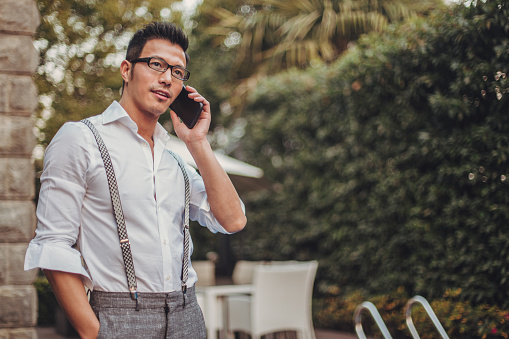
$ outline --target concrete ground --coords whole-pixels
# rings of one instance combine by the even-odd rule
[[[351,334],[339,332],[324,330],[317,329],[315,331],[316,335],[316,339],[355,339],[358,337],[354,334]],[[36,327],[37,333],[39,339],[65,339],[71,337],[66,337],[58,334],[54,327]],[[77,337],[72,337],[75,338]]]

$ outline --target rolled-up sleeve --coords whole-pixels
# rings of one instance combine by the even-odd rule
[[[81,275],[86,285],[90,285],[90,277],[82,264],[80,252],[73,247],[76,243],[80,232],[81,216],[81,210],[86,189],[86,176],[89,165],[88,140],[81,123],[66,123],[57,133],[46,150],[44,161],[44,168],[41,178],[41,186],[37,209],[37,226],[35,238],[30,242],[25,258],[25,270],[37,268],[75,273]]]

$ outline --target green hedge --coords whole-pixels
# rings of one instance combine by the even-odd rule
[[[441,298],[430,302],[431,306],[450,338],[509,338],[509,311],[503,310],[496,306],[483,305],[473,306],[467,301],[460,301],[461,290],[447,290]],[[406,323],[405,312],[406,303],[410,298],[403,288],[399,288],[386,295],[371,296],[370,301],[374,304],[388,329],[394,339],[411,338],[410,332]],[[366,300],[366,295],[358,291],[345,298],[333,295],[326,299],[317,313],[318,320],[324,326],[333,326],[339,329],[353,333],[355,332],[352,316],[357,306]],[[411,311],[411,318],[421,339],[433,339],[439,337],[439,333],[430,318],[421,305],[415,304]],[[361,315],[361,319],[364,332],[369,336],[382,337],[381,333],[368,311],[364,310]]]
[[[432,299],[439,298],[449,289],[461,289],[463,298],[476,305],[484,303],[507,308],[509,304],[509,188],[508,184],[509,146],[509,84],[506,76],[509,65],[509,1],[489,1],[468,7],[460,5],[425,19],[415,19],[384,34],[364,37],[333,65],[315,67],[304,72],[295,70],[262,81],[251,98],[245,114],[249,121],[242,147],[245,160],[264,169],[267,177],[275,183],[272,191],[251,194],[246,200],[249,224],[245,231],[231,238],[237,257],[252,259],[320,259],[316,296],[325,298],[331,289],[339,287],[345,294],[360,289],[366,296],[389,293],[401,285],[409,295],[419,294]]]

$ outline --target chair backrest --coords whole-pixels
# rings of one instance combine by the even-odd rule
[[[240,260],[236,262],[232,275],[233,284],[252,284],[254,271],[256,266],[263,264],[263,261],[250,261]]]
[[[294,260],[286,261],[252,261],[240,260],[236,262],[233,272],[232,277],[233,284],[253,284],[253,277],[254,271],[256,266],[261,265],[286,265],[294,263],[300,263]]]
[[[311,306],[313,285],[318,265],[317,260],[307,262],[293,262],[288,264],[266,265],[259,265],[255,268],[253,280],[254,289],[252,311],[252,333],[254,338],[270,333],[287,330],[294,330],[302,333],[312,328],[311,317]]]
[[[202,261],[192,261],[192,266],[196,272],[198,276],[198,280],[196,284],[198,286],[213,286],[216,284],[215,277],[215,266],[214,262],[207,260]]]

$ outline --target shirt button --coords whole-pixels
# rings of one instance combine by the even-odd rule
[[[142,144],[143,147],[147,147],[147,145],[144,141]]]
[[[170,280],[170,275],[167,275],[166,278],[166,280]]]
[[[167,239],[163,240],[163,244],[166,245],[167,244],[167,240],[165,240]]]

